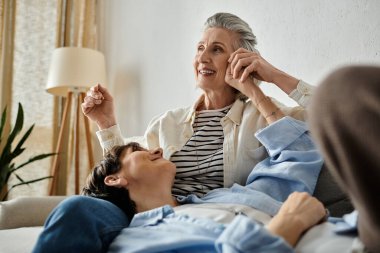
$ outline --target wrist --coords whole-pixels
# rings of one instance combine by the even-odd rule
[[[253,85],[250,85],[250,89],[249,90],[244,92],[245,95],[250,98],[250,99],[256,106],[268,98],[261,89],[260,87],[255,84],[251,84]]]
[[[267,229],[273,234],[281,237],[289,243],[290,245],[295,246],[298,240],[301,235],[305,230],[305,226],[302,221],[293,215],[276,215],[270,222],[267,226]]]
[[[278,71],[280,72],[273,78],[273,83],[286,93],[289,94],[295,89],[296,89],[299,81],[300,80],[282,71]]]
[[[270,124],[284,117],[284,113],[282,111],[278,106],[273,103],[269,97],[264,96],[263,98],[259,99],[256,103],[256,107],[262,116],[264,117],[268,124]]]
[[[112,119],[108,120],[96,121],[97,127],[98,125],[99,130],[107,129],[115,125],[116,125],[116,121],[115,119]]]

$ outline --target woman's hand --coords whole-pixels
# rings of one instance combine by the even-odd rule
[[[230,85],[232,87],[238,90],[245,95],[250,98],[255,102],[261,100],[261,99],[266,96],[264,94],[258,85],[256,85],[257,80],[256,80],[252,78],[247,78],[243,81],[240,80],[242,80],[241,76],[243,71],[240,71],[236,77],[234,77],[232,71],[231,65],[230,63],[227,67],[225,79],[226,83]]]
[[[280,209],[278,213],[270,222],[267,227],[269,231],[284,238],[289,244],[294,246],[303,232],[319,222],[325,217],[326,211],[322,203],[307,193],[293,192],[283,204]]]
[[[303,192],[295,192],[291,194],[283,204],[278,213],[278,215],[297,217],[301,221],[303,230],[305,230],[316,224],[325,216],[326,212],[324,207],[322,203],[318,200],[307,193]]]
[[[226,72],[225,81],[232,87],[238,90],[246,96],[250,98],[262,116],[264,117],[268,124],[270,124],[285,116],[284,115],[283,112],[272,102],[270,98],[266,97],[266,96],[259,86],[254,82],[258,81],[253,78],[249,77],[243,82],[241,82],[241,72],[235,79],[231,71],[231,67],[228,65]]]
[[[99,129],[105,129],[110,127],[116,124],[116,119],[115,115],[113,99],[109,92],[104,87],[99,84],[95,86],[91,87],[83,101],[81,105],[82,111],[90,120],[94,121],[98,125]]]
[[[233,53],[232,53],[228,61],[230,63],[231,71],[233,78],[239,78],[241,83],[244,83],[248,78],[251,74],[255,78],[262,81],[273,83],[276,85],[288,94],[296,88],[299,80],[276,68],[264,59],[258,52],[254,52],[241,48],[240,48]]]

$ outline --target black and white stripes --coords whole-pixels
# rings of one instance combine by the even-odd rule
[[[223,187],[223,144],[224,138],[223,129],[220,121],[227,113],[231,106],[229,106],[222,109],[201,111],[197,113],[193,126],[194,130],[194,134],[181,150],[175,153],[171,156],[170,160],[175,163],[177,167],[177,171],[173,188],[173,194],[178,195],[186,195],[192,193],[201,196],[213,189]]]

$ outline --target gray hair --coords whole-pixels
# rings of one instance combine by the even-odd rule
[[[211,28],[217,28],[217,27],[226,29],[234,32],[238,35],[239,39],[236,46],[235,50],[241,47],[253,52],[257,51],[255,47],[257,43],[256,37],[253,33],[249,25],[243,20],[237,16],[229,13],[217,13],[207,19],[204,25],[204,30]]]

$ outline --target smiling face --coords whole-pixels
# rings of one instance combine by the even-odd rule
[[[133,146],[125,150],[121,157],[121,170],[117,173],[119,177],[124,178],[127,182],[128,186],[150,187],[154,188],[155,185],[159,185],[163,184],[171,187],[173,182],[176,171],[176,168],[174,164],[168,160],[162,157],[162,149],[160,148],[149,150],[143,148],[138,146]]]
[[[230,54],[234,52],[234,44],[238,36],[234,32],[221,28],[209,28],[204,32],[201,40],[197,46],[197,52],[193,63],[195,72],[197,86],[204,90],[213,90],[224,89],[228,85],[225,81],[225,75]]]

